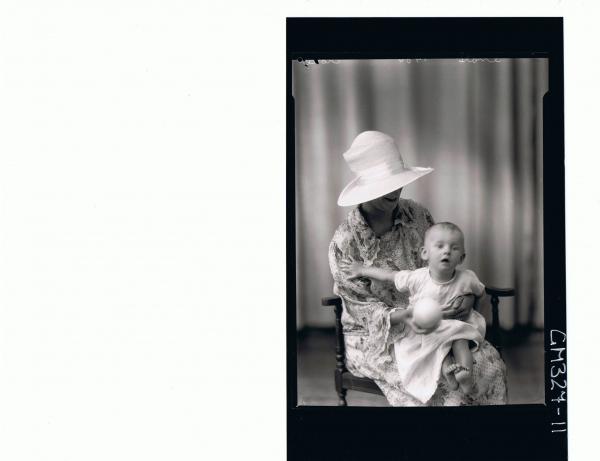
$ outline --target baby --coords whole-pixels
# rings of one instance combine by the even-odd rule
[[[351,278],[368,277],[376,280],[393,282],[397,290],[409,292],[409,309],[392,312],[393,319],[407,325],[404,336],[393,344],[399,373],[405,390],[424,404],[434,394],[441,372],[442,362],[451,350],[455,360],[448,377],[449,386],[453,389],[460,388],[466,395],[471,391],[473,384],[472,372],[473,360],[468,341],[473,341],[476,348],[485,335],[485,319],[473,309],[466,319],[456,320],[448,319],[437,321],[434,314],[432,324],[426,325],[421,315],[416,315],[419,308],[431,310],[431,304],[438,304],[433,308],[452,304],[458,297],[471,294],[477,297],[483,296],[485,288],[473,271],[456,269],[465,260],[464,239],[462,231],[455,224],[445,222],[432,225],[426,232],[424,245],[421,249],[421,257],[428,266],[412,271],[394,271],[373,267],[367,267],[356,263],[345,267]]]

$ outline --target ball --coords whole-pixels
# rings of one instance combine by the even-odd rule
[[[419,327],[425,329],[430,329],[437,328],[442,318],[442,312],[440,304],[432,298],[424,298],[417,301],[413,306],[413,322]]]

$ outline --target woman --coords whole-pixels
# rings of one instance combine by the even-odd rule
[[[329,248],[329,261],[334,280],[334,292],[344,300],[342,320],[346,350],[346,366],[353,374],[374,379],[392,406],[416,406],[422,404],[404,392],[394,361],[393,342],[401,339],[404,326],[393,313],[399,308],[407,308],[408,300],[406,294],[396,291],[391,284],[363,279],[352,279],[340,268],[354,262],[395,270],[414,270],[423,265],[419,253],[425,230],[435,222],[427,210],[413,201],[399,198],[404,186],[433,171],[429,168],[406,167],[392,138],[384,133],[368,131],[357,136],[344,158],[357,177],[343,190],[338,200],[340,206],[360,205],[350,212],[346,220],[337,229]],[[475,383],[468,396],[457,390],[451,391],[443,378],[434,395],[425,405],[434,406],[506,404],[506,368],[498,353],[489,343],[485,341],[474,355],[473,375]],[[473,308],[474,296],[466,296],[444,309],[445,318],[461,318]],[[448,358],[442,372],[446,374],[452,359]]]

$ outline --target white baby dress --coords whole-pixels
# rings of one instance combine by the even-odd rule
[[[405,390],[423,403],[427,402],[435,393],[440,376],[442,363],[451,348],[453,341],[460,339],[474,341],[476,349],[484,339],[486,326],[484,317],[473,309],[465,320],[443,319],[436,330],[428,334],[418,334],[406,327],[406,335],[394,343],[394,352],[399,373]],[[473,271],[456,269],[454,277],[449,281],[442,283],[437,282],[431,278],[428,267],[424,267],[413,271],[398,271],[395,276],[395,286],[400,291],[408,291],[410,295],[409,306],[423,298],[430,298],[435,300],[442,306],[452,303],[456,297],[472,294],[478,297],[484,296],[485,288]]]

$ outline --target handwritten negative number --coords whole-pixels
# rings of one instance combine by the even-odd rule
[[[566,373],[566,365],[567,364],[563,363],[559,365],[562,366],[562,371],[557,365],[553,365],[550,372],[551,378],[555,378],[558,377],[558,376]],[[557,372],[555,373],[554,374],[554,369],[557,368]]]

